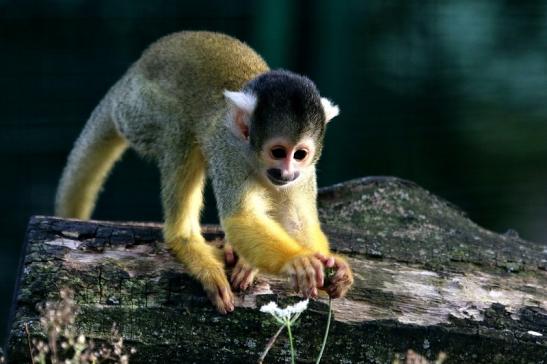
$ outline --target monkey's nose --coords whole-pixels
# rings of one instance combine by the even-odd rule
[[[268,177],[272,182],[273,183],[277,185],[281,185],[294,181],[299,176],[299,172],[297,171],[291,174],[283,173],[283,170],[276,168],[272,168],[267,170],[267,173]]]

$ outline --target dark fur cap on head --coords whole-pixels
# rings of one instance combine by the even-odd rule
[[[307,78],[285,70],[275,70],[264,73],[252,80],[244,87],[244,91],[255,94],[257,101],[250,124],[250,144],[255,150],[259,150],[265,140],[278,135],[293,138],[294,143],[303,136],[309,136],[315,139],[319,153],[325,132],[326,117],[321,102],[321,97],[314,83]]]

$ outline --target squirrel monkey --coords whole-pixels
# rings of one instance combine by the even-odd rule
[[[207,172],[212,180],[222,226],[231,245],[240,258],[232,276],[233,288],[246,288],[257,270],[273,274],[289,276],[292,286],[306,297],[316,297],[318,288],[324,288],[332,298],[344,295],[353,282],[351,270],[344,258],[330,254],[327,238],[320,227],[316,205],[316,187],[315,164],[321,152],[326,125],[340,111],[328,99],[321,98],[314,84],[307,78],[285,71],[270,71],[264,60],[244,43],[226,35],[209,32],[181,32],[166,36],[151,45],[108,92],[91,115],[68,158],[56,195],[56,215],[85,219],[90,217],[99,191],[110,169],[128,146],[157,162],[161,175],[161,195],[165,221],[163,233],[168,247],[202,285],[209,298],[220,313],[234,310],[233,294],[225,272],[222,252],[206,243],[201,234],[199,221],[204,184]],[[337,271],[328,287],[324,287],[323,266],[334,267]]]

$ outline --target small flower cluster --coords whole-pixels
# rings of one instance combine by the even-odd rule
[[[40,323],[48,338],[47,343],[37,339],[32,339],[32,348],[30,348],[33,363],[45,364],[46,362],[72,364],[93,364],[106,361],[114,363],[127,364],[129,360],[129,355],[124,348],[123,339],[118,333],[115,326],[113,328],[110,343],[96,348],[93,342],[81,334],[77,334],[73,327],[78,310],[72,290],[63,289],[59,292],[61,300],[57,302],[47,302],[41,309]],[[30,342],[29,325],[25,325],[28,337]],[[70,353],[72,357],[60,358],[67,355]],[[134,349],[130,349],[130,353],[135,353]]]
[[[279,323],[283,324],[289,321],[294,322],[304,310],[306,310],[309,302],[308,298],[293,305],[290,305],[283,309],[278,307],[277,303],[273,302],[269,302],[268,304],[261,307],[259,311],[266,313],[270,313]]]

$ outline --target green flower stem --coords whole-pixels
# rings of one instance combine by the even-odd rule
[[[286,324],[288,332],[290,345],[291,353],[291,364],[295,364],[295,352],[294,347],[292,334],[291,329],[291,324],[290,320],[287,320]]]
[[[332,314],[332,300],[329,296],[329,302],[328,306],[329,310],[327,322],[327,324],[323,340],[320,352],[318,357],[315,364],[319,364],[323,354],[326,344],[329,332],[331,322]]]

